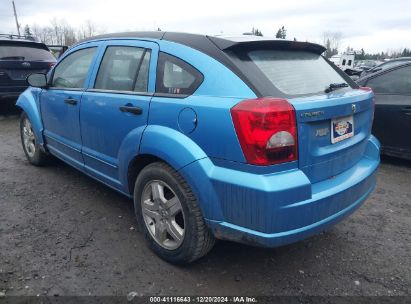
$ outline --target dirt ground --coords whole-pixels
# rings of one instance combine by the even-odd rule
[[[160,260],[146,247],[142,236],[136,229],[132,202],[126,198],[59,161],[42,168],[32,167],[26,160],[21,147],[18,130],[18,114],[12,106],[1,110],[0,116],[0,291],[8,295],[126,295],[133,291],[146,295],[385,295],[411,295],[411,162],[384,158],[378,174],[378,186],[366,203],[353,215],[327,232],[298,243],[277,249],[261,249],[228,242],[218,242],[209,255],[194,264],[184,267],[177,267]]]

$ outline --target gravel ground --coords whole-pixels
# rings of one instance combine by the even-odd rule
[[[209,255],[194,264],[184,267],[170,265],[156,257],[145,245],[142,235],[137,231],[131,201],[57,160],[42,169],[28,164],[21,148],[18,131],[18,113],[11,107],[3,108],[0,117],[0,291],[10,295],[125,295],[133,291],[146,295],[384,295],[411,295],[411,163],[392,159],[384,159],[378,174],[378,186],[366,203],[353,215],[327,232],[295,244],[275,249],[261,249],[228,242],[218,242]]]

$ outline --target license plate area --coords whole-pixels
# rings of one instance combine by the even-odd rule
[[[332,119],[331,122],[331,143],[334,144],[354,136],[354,122],[353,115],[349,115],[351,116],[346,116]]]

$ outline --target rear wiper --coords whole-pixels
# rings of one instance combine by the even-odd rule
[[[5,57],[1,57],[0,60],[23,60],[26,58],[22,56],[7,56]]]
[[[332,83],[325,89],[325,93],[329,93],[333,91],[341,88],[348,87],[348,84],[346,83]]]

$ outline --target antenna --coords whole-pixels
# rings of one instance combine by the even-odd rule
[[[14,12],[15,19],[17,30],[18,35],[20,36],[20,27],[18,21],[16,10],[14,1],[12,1],[13,8]]]

